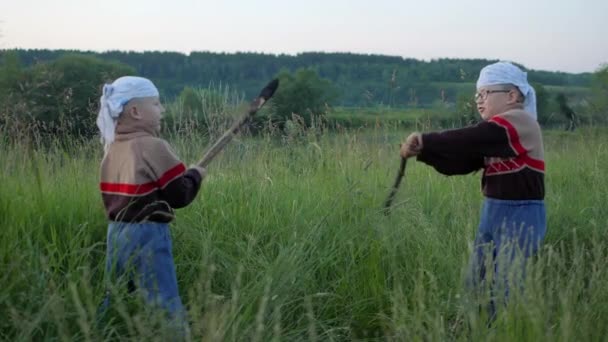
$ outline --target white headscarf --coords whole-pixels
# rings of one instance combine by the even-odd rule
[[[524,110],[537,121],[536,98],[535,89],[527,82],[527,73],[522,71],[516,66],[508,62],[498,62],[485,67],[481,70],[477,84],[477,89],[486,86],[501,84],[514,84],[524,96]]]
[[[101,141],[107,151],[108,146],[114,141],[116,124],[125,104],[134,98],[151,97],[159,96],[159,92],[152,82],[146,78],[131,76],[125,76],[117,79],[111,84],[104,84],[103,91],[100,101],[100,110],[96,121],[101,135]]]

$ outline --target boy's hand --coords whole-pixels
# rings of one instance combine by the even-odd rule
[[[422,137],[419,132],[415,132],[410,134],[406,140],[401,146],[400,153],[401,157],[406,158],[406,159],[411,157],[416,156],[421,152],[422,148]]]
[[[199,165],[193,165],[190,167],[198,171],[201,177],[201,181],[202,180],[206,177],[207,173],[207,172],[206,168],[198,166]]]

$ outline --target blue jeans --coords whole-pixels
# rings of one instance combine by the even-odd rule
[[[523,290],[526,263],[529,258],[536,253],[544,238],[546,231],[546,214],[544,200],[502,200],[486,198],[483,203],[479,228],[475,241],[473,253],[471,257],[467,284],[469,288],[477,292],[489,289],[491,297],[490,308],[490,315],[495,315],[495,296],[501,296],[505,303],[509,295],[509,288],[516,288]],[[491,271],[491,281],[487,280]]]
[[[144,222],[140,223],[110,222],[107,235],[106,276],[108,282],[113,282],[122,279],[126,280],[130,291],[137,289],[141,292],[147,303],[156,305],[166,310],[172,319],[181,321],[185,319],[184,309],[179,295],[175,269],[172,253],[172,244],[170,234],[169,225],[165,223]],[[101,309],[105,311],[110,306],[110,297],[108,293],[102,304]]]

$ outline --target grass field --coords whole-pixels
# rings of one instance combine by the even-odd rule
[[[326,119],[333,125],[354,128],[364,127],[365,128],[375,128],[380,127],[396,129],[396,128],[405,129],[417,126],[437,125],[439,123],[450,125],[458,120],[457,115],[448,109],[434,108],[421,108],[379,107],[359,108],[337,107],[326,113]]]
[[[445,177],[412,160],[389,218],[379,211],[399,165],[398,143],[408,132],[380,127],[306,136],[286,141],[263,137],[238,139],[212,166],[195,203],[179,211],[172,232],[180,291],[187,306],[194,340],[397,340],[600,341],[608,337],[608,274],[605,267],[608,263],[608,130],[585,128],[572,133],[545,131],[548,234],[544,245],[529,271],[525,295],[514,298],[489,329],[475,306],[466,304],[462,280],[476,228],[481,200],[479,176]],[[107,340],[166,340],[162,321],[128,297],[118,301],[110,317],[97,325],[96,309],[104,293],[103,273],[106,226],[98,184],[98,168],[103,148],[96,142],[74,142],[65,148],[56,144],[0,143],[0,224],[2,228],[0,248],[0,340],[15,341],[44,340],[76,341]],[[182,159],[194,163],[206,145],[202,138],[188,134],[174,138],[172,143]]]

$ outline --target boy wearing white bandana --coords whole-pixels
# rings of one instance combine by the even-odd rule
[[[195,199],[206,173],[205,169],[195,166],[188,169],[175,155],[166,141],[158,137],[160,130],[160,122],[164,108],[160,102],[158,91],[152,82],[142,77],[124,76],[104,86],[100,102],[100,111],[97,121],[105,151],[101,166],[100,188],[109,223],[107,238],[106,272],[108,279],[115,277],[125,278],[131,290],[139,290],[148,303],[162,307],[183,329],[187,330],[184,309],[179,295],[172,253],[172,246],[168,223],[174,218],[174,209],[185,207]],[[111,298],[107,295],[102,306],[105,311],[109,306]]]
[[[439,172],[446,175],[466,174],[483,169],[482,188],[484,199],[479,228],[476,236],[467,285],[477,292],[488,286],[492,297],[500,296],[504,303],[509,295],[509,288],[523,288],[526,260],[536,252],[546,233],[546,218],[544,200],[545,191],[544,180],[545,165],[541,130],[536,120],[536,99],[534,89],[527,83],[527,75],[514,65],[506,62],[498,62],[482,68],[477,84],[476,104],[483,121],[476,125],[465,128],[420,134],[413,132],[402,146],[400,153],[403,158],[417,156],[417,160],[432,166]],[[496,312],[495,299],[490,300],[489,314],[493,318]],[[493,274],[492,281],[485,285],[490,270]]]

